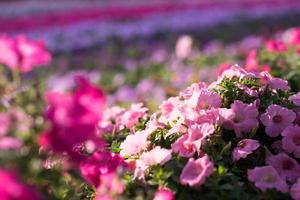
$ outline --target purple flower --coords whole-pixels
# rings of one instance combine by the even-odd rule
[[[297,182],[293,185],[292,186],[290,190],[290,194],[293,199],[296,200],[300,200],[300,178],[298,178]]]
[[[240,141],[239,142],[236,148],[235,147],[232,153],[233,160],[239,160],[241,158],[245,158],[254,151],[259,148],[260,145],[258,141],[250,139],[244,139]]]
[[[297,124],[296,126],[290,126],[285,129],[282,133],[283,138],[282,141],[282,147],[285,151],[289,153],[293,153],[295,157],[300,158],[300,128]]]
[[[296,118],[296,114],[292,111],[284,107],[275,104],[271,104],[267,109],[265,113],[261,115],[260,119],[262,123],[266,126],[266,134],[270,136],[271,137],[276,137],[287,127],[291,125]]]

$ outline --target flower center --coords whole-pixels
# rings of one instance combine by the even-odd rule
[[[267,174],[263,176],[263,180],[266,182],[274,182],[276,180],[276,176],[275,178],[272,174]]]
[[[246,142],[242,140],[243,141],[239,141],[238,144],[239,149],[240,148],[244,148],[246,144]]]
[[[297,145],[297,146],[300,145],[300,136],[296,136],[294,137],[293,138],[293,143]]]
[[[282,168],[285,170],[291,170],[293,167],[293,162],[289,160],[285,160],[282,164]]]
[[[273,118],[273,122],[278,123],[280,123],[282,121],[282,117],[279,115],[275,115]]]

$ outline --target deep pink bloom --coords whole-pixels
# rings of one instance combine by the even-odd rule
[[[201,185],[205,182],[206,178],[210,176],[212,174],[213,170],[213,164],[209,159],[207,155],[204,155],[204,156],[195,160],[194,158],[190,158],[185,166],[182,171],[180,177],[180,183],[184,185],[188,185],[192,187],[200,186]]]
[[[137,132],[134,134],[128,135],[125,140],[121,143],[120,147],[121,149],[120,154],[122,157],[126,156],[130,156],[136,154],[140,152],[144,149],[149,145],[149,141],[147,141],[148,136],[149,136],[145,130],[142,131],[138,132]]]
[[[281,41],[274,40],[270,40],[266,42],[266,49],[270,52],[283,52],[287,51],[287,45]]]
[[[255,167],[254,169],[250,170],[248,170],[248,177],[249,181],[254,182],[256,187],[257,187],[263,191],[264,191],[267,189],[271,189],[273,188],[279,190],[277,191],[286,192],[288,191],[288,187],[285,181],[281,179],[277,171],[271,166],[264,166],[262,167]]]
[[[242,133],[246,133],[250,131],[258,126],[258,122],[257,118],[259,113],[257,107],[255,103],[247,104],[244,103],[238,100],[235,100],[230,109],[225,109],[227,108],[220,109],[220,122],[222,126],[226,129],[230,130],[234,130],[235,134],[239,137],[240,137]]]
[[[275,104],[271,104],[267,109],[265,113],[261,115],[260,119],[262,123],[266,126],[266,134],[271,137],[276,137],[287,127],[291,125],[296,118],[296,114],[293,111],[281,106]]]
[[[247,71],[254,72],[258,72],[265,71],[269,72],[271,70],[270,66],[266,65],[260,65],[258,60],[257,58],[257,54],[256,50],[251,50],[247,56],[246,60],[245,61],[245,68]]]
[[[19,181],[15,175],[9,172],[0,169],[0,196],[1,200],[38,200],[42,199],[38,193],[36,192],[31,188],[25,185],[24,185],[20,182]]]
[[[297,179],[300,175],[300,167],[296,160],[295,160],[284,153],[281,153],[277,155],[272,155],[267,158],[266,161],[267,164],[273,166],[276,170],[282,179],[287,179],[292,181]]]
[[[152,166],[157,164],[162,165],[163,165],[171,159],[171,150],[166,149],[159,146],[156,146],[155,148],[147,152],[145,152],[141,155],[139,160],[137,160],[136,165],[138,167],[142,169],[143,170],[145,170]]]
[[[245,158],[254,151],[259,148],[260,145],[258,141],[257,140],[249,139],[244,139],[240,141],[239,141],[238,145],[234,149],[232,153],[232,156],[234,160],[239,160],[241,158]]]
[[[125,165],[123,158],[121,157],[117,154],[113,154],[109,152],[95,152],[89,157],[85,160],[83,160],[80,164],[80,170],[82,175],[88,182],[96,187],[100,185],[101,176],[107,174],[113,173],[120,167],[124,167]]]
[[[71,154],[74,152],[73,149],[76,145],[82,144],[88,141],[100,142],[96,134],[96,125],[101,119],[105,104],[105,97],[103,91],[90,83],[82,77],[77,78],[78,87],[73,91],[69,93],[48,93],[46,96],[46,100],[49,106],[45,114],[46,117],[50,123],[50,129],[42,136],[43,146],[50,148],[49,147],[58,152],[67,152]]]
[[[42,65],[47,64],[51,61],[51,54],[47,51],[43,42],[41,41],[35,41],[27,39],[25,36],[18,36],[14,39],[9,37],[3,34],[0,38],[0,62],[6,65],[12,69],[18,69],[22,72],[26,72],[30,71],[35,67]]]
[[[285,129],[284,130],[282,133],[283,138],[282,141],[282,147],[285,151],[289,153],[293,153],[295,157],[300,158],[300,128],[297,124],[296,126],[290,126]]]
[[[175,196],[174,198],[174,194],[170,189],[166,188],[162,188],[160,189],[156,192],[153,200],[174,200]]]
[[[219,76],[226,70],[231,69],[229,68],[233,65],[227,63],[224,63],[220,64],[217,70],[217,76]]]
[[[293,199],[296,200],[300,200],[300,178],[298,178],[297,182],[293,185],[292,186],[290,190],[290,194]]]

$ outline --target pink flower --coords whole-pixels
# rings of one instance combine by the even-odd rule
[[[166,188],[162,188],[160,189],[156,192],[153,200],[174,200],[175,196],[174,198],[174,194],[170,189]]]
[[[8,115],[4,113],[0,113],[0,137],[1,137],[7,134],[8,131],[10,127],[11,123],[10,117]]]
[[[217,70],[217,76],[219,76],[226,70],[231,69],[229,68],[233,65],[226,63],[222,63],[224,64],[220,64]]]
[[[47,51],[43,42],[39,41],[35,41],[29,40],[24,36],[18,36],[14,39],[10,38],[3,34],[0,38],[0,62],[6,65],[12,69],[18,69],[22,72],[27,72],[31,71],[35,67],[41,65],[48,64],[51,60],[51,54]]]
[[[297,182],[293,185],[292,186],[290,190],[290,194],[293,199],[296,200],[300,200],[300,178],[298,178]]]
[[[204,109],[214,108],[218,108],[221,107],[221,98],[219,94],[215,92],[211,91],[207,89],[201,89],[199,90],[194,92],[190,98],[186,101],[188,106],[192,107],[193,108],[197,111]]]
[[[221,75],[221,76],[218,77],[218,82],[224,79],[225,77],[230,79],[234,77],[237,77],[241,79],[241,78],[248,77],[255,77],[255,74],[249,72],[237,65],[233,65],[230,69],[225,70]]]
[[[122,180],[119,178],[117,173],[113,172],[114,173],[110,173],[104,174],[100,176],[100,180],[101,184],[97,187],[97,194],[100,195],[107,195],[108,193],[112,195],[117,194],[122,194],[125,188],[125,186]]]
[[[138,167],[142,169],[143,171],[152,166],[157,164],[162,165],[163,165],[168,161],[171,159],[171,150],[166,149],[159,147],[161,146],[156,146],[155,148],[147,152],[144,152],[141,156],[139,160],[137,160],[136,165]]]
[[[300,167],[296,160],[295,160],[284,153],[281,153],[277,155],[272,155],[267,158],[266,161],[267,164],[274,167],[282,179],[286,180],[285,179],[293,181],[294,180],[299,177],[300,173]]]
[[[284,130],[282,133],[283,138],[282,141],[282,147],[285,151],[289,153],[293,153],[295,157],[300,158],[300,128],[297,124],[296,126],[290,126],[285,129]]]
[[[149,141],[147,141],[148,136],[149,136],[145,130],[142,131],[134,133],[136,134],[128,135],[126,138],[121,144],[120,147],[121,149],[120,154],[122,157],[129,156],[136,154],[147,148]]]
[[[263,191],[264,191],[267,189],[275,188],[276,189],[279,191],[283,192],[287,192],[288,191],[288,187],[285,181],[281,179],[279,175],[275,169],[271,166],[264,166],[262,167],[255,167],[254,169],[250,170],[248,170],[248,177],[249,181],[254,182],[256,187],[257,187]]]
[[[276,137],[287,127],[291,125],[296,118],[296,114],[292,111],[284,107],[275,104],[271,104],[267,109],[265,113],[261,115],[260,119],[262,123],[266,126],[266,134],[270,136],[271,137]]]
[[[0,136],[0,150],[15,149],[20,149],[22,147],[23,143],[22,141],[18,139],[13,137],[10,137],[6,136],[8,137],[3,137],[1,138]]]
[[[19,181],[15,175],[2,169],[0,169],[0,194],[1,200],[38,200],[42,199],[38,193],[36,192],[31,188],[25,185],[24,185],[20,182]]]
[[[270,40],[266,42],[266,49],[270,52],[283,52],[287,51],[287,47],[286,44],[280,41],[272,40]]]
[[[297,94],[290,96],[289,100],[291,100],[296,106],[300,106],[300,92],[297,93]]]
[[[181,114],[178,108],[180,104],[181,104],[179,99],[176,97],[172,97],[162,103],[159,107],[160,110],[162,114],[162,116],[170,120],[174,120],[178,118]]]
[[[260,79],[261,82],[264,83],[268,84],[271,88],[277,90],[281,90],[286,91],[290,89],[288,82],[289,81],[284,80],[280,78],[272,77],[269,73],[265,72],[261,72],[259,75]]]
[[[142,106],[144,105],[141,103],[137,104],[132,104],[130,109],[126,111],[125,112],[123,115],[121,115],[119,123],[126,126],[126,127],[130,129],[136,124],[140,121],[138,120],[146,116],[146,111],[147,113],[148,109]]]
[[[230,109],[220,109],[220,122],[222,126],[226,129],[230,130],[234,130],[235,134],[239,137],[240,137],[242,133],[246,133],[250,131],[258,126],[258,122],[257,118],[259,113],[255,103],[247,104],[244,103],[238,100],[235,100]]]
[[[61,152],[67,152],[71,154],[74,153],[74,147],[87,141],[100,142],[96,134],[96,125],[101,119],[105,104],[105,97],[103,92],[82,77],[77,78],[78,87],[73,91],[69,93],[48,93],[46,96],[46,100],[49,106],[45,114],[50,123],[50,128],[42,137],[43,145],[48,148],[51,147],[54,151]]]
[[[234,149],[232,155],[234,160],[239,160],[241,158],[245,158],[254,151],[259,148],[260,145],[258,141],[250,139],[244,139],[240,141],[239,141],[238,145]]]
[[[182,171],[180,177],[180,183],[184,185],[188,185],[192,187],[196,187],[201,185],[205,182],[206,178],[210,176],[212,174],[213,170],[213,164],[209,159],[207,155],[204,155],[204,156],[195,160],[194,158],[190,158],[185,166]]]
[[[245,61],[245,68],[247,71],[254,72],[258,72],[265,71],[269,72],[270,70],[270,66],[266,65],[260,65],[258,60],[257,58],[257,54],[256,50],[251,50],[248,55]]]
[[[181,156],[185,157],[189,157],[193,156],[195,152],[200,152],[200,149],[201,145],[204,141],[204,140],[208,135],[213,134],[214,130],[215,130],[213,125],[208,123],[204,123],[202,124],[197,124],[191,125],[189,129],[188,130],[188,134],[186,134],[180,137],[177,141],[172,144],[172,148],[173,152],[177,153]]]

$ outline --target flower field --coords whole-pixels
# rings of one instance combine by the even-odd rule
[[[189,199],[218,200],[300,200],[300,1],[269,0],[265,1],[195,1],[174,3],[158,0],[153,2],[119,1],[106,2],[96,1],[88,3],[81,1],[76,4],[65,1],[61,3],[23,1],[10,3],[0,3],[0,8],[5,8],[0,14],[0,141],[0,200],[130,200],[185,200]]]

